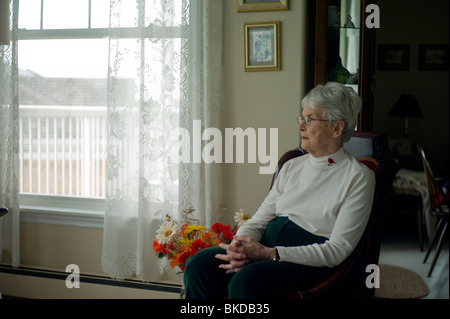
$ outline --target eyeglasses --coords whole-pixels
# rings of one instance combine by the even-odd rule
[[[316,119],[312,118],[309,116],[304,117],[300,116],[296,118],[298,119],[297,120],[299,125],[304,121],[305,123],[305,125],[310,126],[312,123],[312,121],[323,121],[328,122],[328,120],[320,119]]]

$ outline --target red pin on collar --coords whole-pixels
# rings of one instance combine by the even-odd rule
[[[331,158],[329,158],[328,161],[329,165],[336,164],[334,160]]]

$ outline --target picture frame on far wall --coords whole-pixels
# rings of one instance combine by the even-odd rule
[[[449,44],[425,44],[419,46],[419,70],[438,71],[445,71],[449,70]]]
[[[274,21],[270,22],[244,23],[244,71],[272,71],[281,69],[280,46],[280,21]]]
[[[236,0],[236,12],[246,12],[267,11],[272,11],[289,10],[289,0]]]
[[[412,147],[411,142],[408,138],[389,137],[388,140],[388,145],[390,150],[396,155],[412,155]]]
[[[410,60],[410,45],[378,45],[378,69],[380,70],[401,71],[405,71],[409,70]]]

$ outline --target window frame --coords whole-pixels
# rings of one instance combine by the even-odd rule
[[[98,228],[102,229],[104,224],[105,198],[94,198],[78,197],[63,195],[52,195],[19,193],[19,197],[20,209],[22,222],[29,223],[37,223],[81,227]],[[101,39],[115,36],[124,38],[137,35],[137,28],[124,28],[112,30],[108,28],[91,28],[91,17],[89,8],[89,22],[87,28],[79,29],[43,29],[43,22],[42,7],[41,5],[40,22],[40,29],[19,29],[17,32],[17,41],[30,40],[54,40],[63,39],[67,40],[84,39]]]
[[[47,195],[25,194],[19,194],[20,209],[22,222],[29,223],[37,223],[79,227],[98,228],[103,228],[104,218],[105,199]]]
[[[22,221],[26,223],[37,223],[79,227],[98,228],[103,229],[105,205],[105,198],[94,198],[78,197],[63,195],[50,195],[19,193],[19,199]],[[67,40],[84,39],[100,39],[110,36],[110,30],[106,28],[89,29],[68,29],[26,30],[22,29],[18,30],[17,37],[18,41],[27,40],[54,40],[63,39]],[[118,35],[125,35],[124,30],[114,33]]]

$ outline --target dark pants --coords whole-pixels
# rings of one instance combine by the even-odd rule
[[[226,251],[217,246],[199,251],[187,261],[184,276],[186,299],[222,299],[226,296],[230,299],[285,299],[290,297],[293,292],[306,288],[318,282],[331,272],[331,268],[306,266],[294,263],[269,260],[253,262],[234,274],[227,275],[223,269],[217,268],[220,264],[225,262],[215,258],[215,254],[226,254]],[[325,242],[327,238],[314,235],[306,231],[292,222],[286,217],[278,217],[270,222],[260,243],[268,247],[283,246],[299,246]]]

